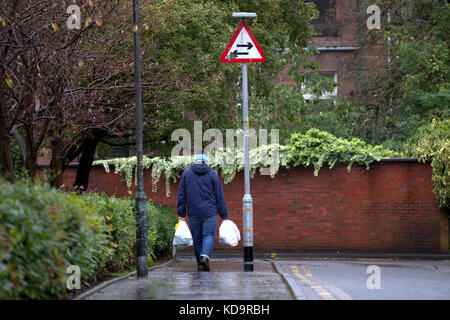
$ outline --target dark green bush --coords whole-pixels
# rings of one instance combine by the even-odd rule
[[[65,291],[66,271],[67,266],[75,264],[81,267],[83,278],[89,278],[104,267],[103,256],[111,253],[107,246],[107,235],[104,231],[102,222],[91,210],[85,210],[73,197],[69,197],[60,192],[39,184],[31,184],[21,181],[13,185],[4,182],[0,183],[0,235],[1,241],[0,262],[0,297],[9,299],[26,298],[61,298]]]
[[[95,194],[84,194],[80,196],[74,193],[65,193],[51,188],[47,185],[30,183],[24,180],[12,185],[0,179],[0,299],[60,299],[68,296],[66,286],[68,265],[76,265],[80,266],[82,280],[87,281],[95,280],[106,271],[117,271],[131,268],[134,264],[135,246],[135,234],[134,201]],[[166,255],[170,250],[172,242],[170,231],[175,224],[176,215],[171,209],[149,203],[149,254],[157,257],[159,253]]]
[[[101,217],[105,227],[105,231],[109,237],[109,241],[108,246],[113,249],[112,255],[107,256],[106,264],[109,271],[117,271],[126,269],[130,264],[135,255],[135,233],[136,235],[135,221],[133,209],[134,201],[130,200],[113,197],[107,197],[104,193],[101,195],[93,193],[86,193],[80,196],[73,194],[70,195],[74,197],[80,197],[88,206],[92,207],[98,216]]]
[[[171,257],[172,253],[172,243],[175,231],[174,227],[177,221],[177,216],[172,209],[161,205],[149,202],[147,206],[148,217],[149,225],[149,234],[154,233],[157,235],[154,245],[154,255],[160,257]]]

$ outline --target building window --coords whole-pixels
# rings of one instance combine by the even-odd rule
[[[336,22],[336,0],[309,0],[309,2],[313,2],[316,6],[316,8],[319,12],[318,18],[312,21],[315,29],[315,36],[339,36],[341,33],[341,27],[338,26]]]
[[[314,25],[321,24],[327,24],[334,23],[336,22],[335,11],[335,1],[333,0],[310,0],[307,2],[313,2],[316,6],[316,8],[319,12],[319,18],[315,19],[312,21]]]
[[[321,99],[327,99],[331,98],[336,97],[338,93],[338,90],[337,85],[332,92],[328,92],[326,88],[322,88],[322,95],[318,98]],[[318,72],[318,74],[324,77],[332,79],[336,84],[338,83],[338,79],[337,74],[336,72]],[[316,97],[314,94],[310,93],[306,93],[303,95],[305,100],[306,101],[308,102],[315,99]],[[302,85],[302,89],[305,90],[307,89],[305,85]]]

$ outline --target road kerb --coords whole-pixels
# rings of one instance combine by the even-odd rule
[[[296,284],[295,280],[290,274],[283,271],[276,261],[270,259],[266,259],[271,261],[276,271],[281,277],[284,281],[290,290],[292,294],[296,300],[306,300],[306,296],[302,289],[297,285]]]

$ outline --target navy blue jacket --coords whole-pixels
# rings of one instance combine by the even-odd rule
[[[177,212],[180,217],[186,217],[186,206],[187,208],[187,213],[189,217],[207,217],[219,214],[222,219],[227,219],[228,214],[227,211],[225,199],[220,179],[216,171],[211,168],[204,163],[201,164],[195,164],[183,172],[180,182],[178,193]]]

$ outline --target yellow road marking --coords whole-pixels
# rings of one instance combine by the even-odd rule
[[[292,266],[292,264],[290,267],[292,271],[292,272],[299,273],[299,271],[297,267],[296,266]]]
[[[312,277],[312,273],[311,275],[309,267],[305,266],[302,266],[302,268],[304,271],[306,276]]]
[[[292,265],[290,267],[293,274],[298,278],[311,287],[322,299],[327,300],[335,300],[333,296],[321,286],[315,283],[313,280],[314,279],[310,271],[309,267],[305,266],[302,266],[303,271],[304,271],[306,276],[310,278],[309,279],[302,275],[296,266]]]

